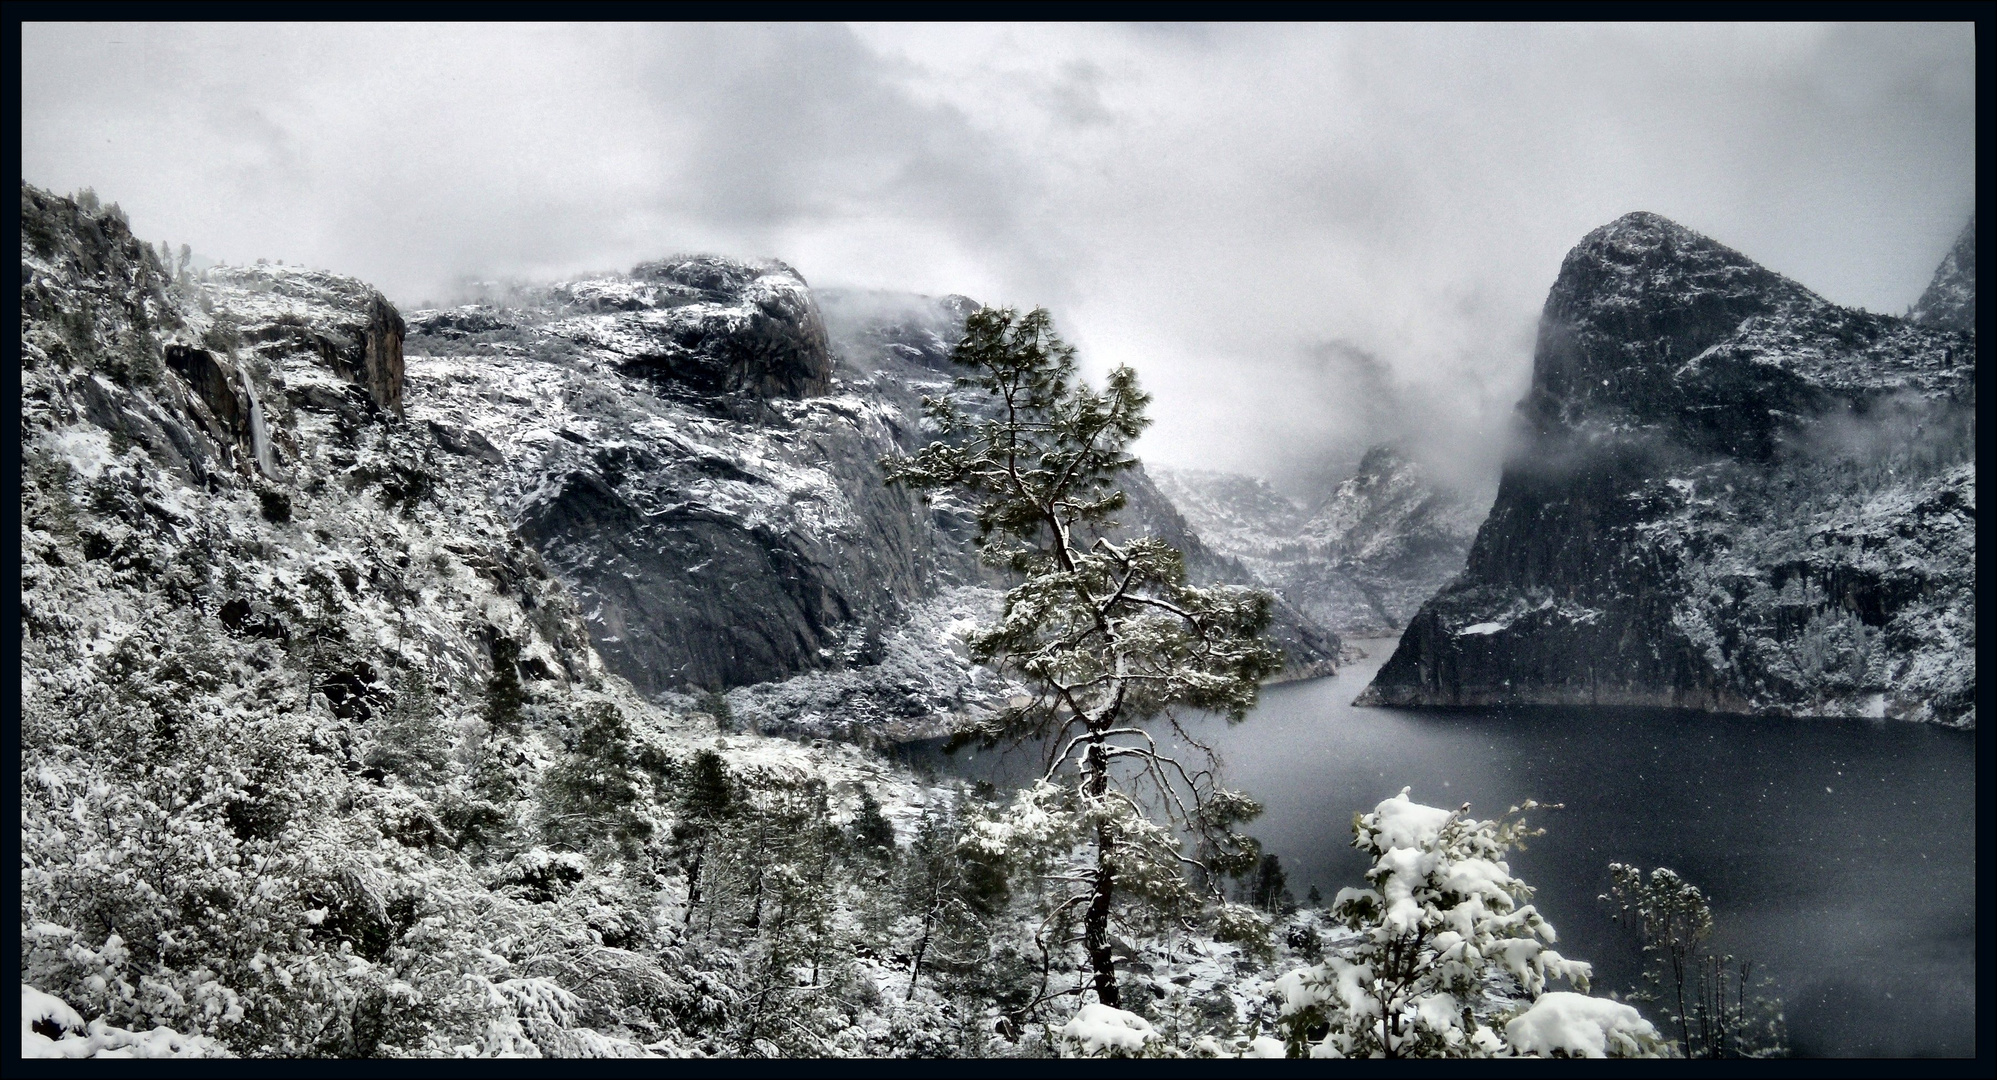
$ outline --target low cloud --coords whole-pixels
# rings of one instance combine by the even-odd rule
[[[816,284],[945,293],[1052,310],[1093,371],[1130,362],[1158,398],[1141,452],[1172,463],[1255,471],[1297,491],[1322,484],[1370,441],[1400,438],[1469,482],[1489,481],[1529,370],[1533,325],[1563,253],[1588,230],[1634,208],[1667,214],[1842,302],[1897,313],[1913,301],[1974,203],[1974,30],[1967,25],[1769,26],[536,26],[33,24],[23,31],[23,178],[62,191],[89,186],[124,205],[143,234],[231,261],[268,257],[329,267],[374,280],[405,305],[445,297],[465,278],[549,278],[693,249],[787,260]]]

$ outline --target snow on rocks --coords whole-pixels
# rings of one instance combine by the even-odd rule
[[[1518,1056],[1595,1058],[1653,1056],[1661,1040],[1658,1031],[1632,1007],[1624,1003],[1565,991],[1555,991],[1542,994],[1520,1015],[1507,1022],[1504,1032],[1512,1050]]]
[[[1160,1036],[1150,1022],[1130,1012],[1095,1002],[1083,1004],[1077,1015],[1059,1029],[1059,1034],[1086,1055],[1136,1055],[1148,1044]]]
[[[1464,557],[1483,515],[1477,501],[1448,488],[1411,456],[1390,445],[1368,449],[1352,476],[1321,497],[1313,510],[1302,507],[1257,478],[1195,469],[1151,468],[1159,484],[1205,543],[1246,567],[1262,585],[1274,590],[1320,623],[1350,637],[1399,632],[1421,603],[1463,568]]]
[[[885,488],[877,460],[901,448],[904,413],[885,401],[833,390],[814,375],[787,390],[765,386],[752,374],[702,381],[694,367],[731,364],[765,332],[802,335],[787,348],[824,351],[807,290],[788,268],[702,259],[639,268],[632,275],[525,291],[488,330],[463,331],[458,313],[417,313],[410,366],[410,412],[468,455],[490,458],[487,489],[560,578],[582,598],[593,636],[611,667],[649,693],[770,682],[809,671],[865,666],[860,653],[931,587],[919,566],[936,558],[907,494]],[[797,714],[769,726],[776,728],[809,718]]]
[[[201,1058],[229,1056],[221,1047],[205,1037],[184,1035],[162,1026],[141,1033],[108,1025],[100,1018],[86,1023],[76,1011],[59,998],[22,983],[21,1057],[28,1059],[133,1058]]]
[[[1886,717],[1974,726],[1974,326],[1959,319],[1961,295],[1973,296],[1973,229],[1939,272],[1934,311],[1908,320],[1836,306],[1730,249],[1653,214],[1636,213],[1590,233],[1568,256],[1548,296],[1525,414],[1530,437],[1513,458],[1464,572],[1428,600],[1359,702],[1382,705],[1629,705],[1773,715],[1854,716]]]

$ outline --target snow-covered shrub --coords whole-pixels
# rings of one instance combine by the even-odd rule
[[[1268,915],[1246,904],[1225,902],[1212,907],[1207,914],[1207,929],[1216,941],[1242,944],[1248,951],[1267,958],[1270,933],[1270,919]]]
[[[219,1045],[203,1037],[185,1035],[163,1026],[142,1033],[108,1025],[101,1017],[87,1023],[63,1000],[24,983],[22,989],[21,1057],[26,1058],[194,1058],[230,1056]]]
[[[1631,1006],[1620,1002],[1566,991],[1552,991],[1541,994],[1524,1012],[1508,1021],[1503,1029],[1512,1053],[1521,1056],[1556,1057],[1660,1057],[1663,1045],[1656,1029]]]
[[[1508,1051],[1504,1036],[1491,1022],[1490,995],[1510,993],[1535,1001],[1554,978],[1585,988],[1590,968],[1551,949],[1556,933],[1529,902],[1533,890],[1512,874],[1503,854],[1529,833],[1517,807],[1505,818],[1483,821],[1466,816],[1467,805],[1454,811],[1412,803],[1406,790],[1356,818],[1354,846],[1373,857],[1366,888],[1340,890],[1332,914],[1361,935],[1356,944],[1279,979],[1280,1024],[1292,1055],[1334,1057],[1455,1057],[1500,1055]]]
[[[1076,1015],[1058,1030],[1064,1050],[1087,1056],[1125,1057],[1140,1055],[1160,1037],[1149,1021],[1130,1012],[1091,1001],[1083,1005]]]

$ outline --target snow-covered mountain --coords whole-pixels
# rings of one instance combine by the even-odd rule
[[[1446,486],[1435,482],[1419,463],[1392,446],[1370,448],[1353,475],[1336,487],[1315,508],[1304,509],[1258,478],[1198,470],[1154,469],[1160,484],[1203,539],[1250,570],[1261,581],[1317,621],[1350,638],[1390,635],[1403,629],[1420,604],[1462,570],[1464,558],[1481,517],[1474,506]]]
[[[867,795],[905,826],[933,794],[851,746],[818,750],[785,740],[718,736],[709,713],[662,708],[606,669],[575,600],[491,497],[494,450],[465,428],[443,429],[419,402],[440,376],[404,372],[403,319],[376,289],[342,276],[268,264],[175,275],[112,208],[22,187],[22,978],[160,1053],[219,1049],[284,1056],[410,1054],[685,1054],[718,1022],[735,960],[711,953],[706,975],[681,965],[660,906],[674,893],[649,871],[576,853],[664,834],[679,772],[700,751],[717,751],[745,799],[825,790],[817,819],[850,821]]]
[[[956,851],[933,832],[993,823],[975,795],[932,787],[860,748],[742,735],[715,697],[639,691],[597,650],[613,604],[664,596],[703,619],[716,610],[793,634],[764,653],[684,650],[682,663],[771,663],[816,641],[868,651],[879,663],[832,663],[734,692],[729,701],[802,731],[822,709],[871,738],[910,700],[919,718],[998,692],[948,644],[997,594],[965,557],[941,549],[956,511],[861,486],[903,434],[886,402],[908,385],[837,375],[809,293],[784,267],[680,260],[665,269],[549,289],[545,307],[400,314],[376,289],[348,277],[273,264],[177,273],[110,207],[22,186],[21,903],[24,1052],[60,1056],[593,1056],[1046,1054],[1049,1008],[997,1023],[1048,980],[1073,981],[1075,958],[1038,952],[1040,922],[983,885],[982,961],[954,966],[939,944],[915,973],[902,888],[912,850]],[[1178,1010],[1198,1001],[1225,1034],[1270,993],[1268,962],[1175,922],[1119,945],[1142,993]],[[872,623],[864,594],[901,588],[889,544],[939,578]],[[624,594],[602,583],[657,572],[674,549],[716,560],[671,568],[700,587],[640,581]],[[1279,958],[1322,943],[1307,912],[1274,942]]]
[[[1973,213],[1923,294],[1908,314],[1909,320],[1923,325],[1973,333],[1975,329],[1975,220]]]
[[[1470,552],[1466,572],[1423,607],[1361,701],[1385,704],[1620,703],[1759,713],[1901,717],[1964,726],[1974,724],[1974,419],[1973,230],[1947,258],[1912,319],[1841,308],[1715,242],[1656,215],[1636,213],[1590,233],[1565,259],[1542,315],[1531,391],[1520,407],[1526,435]]]
[[[790,267],[692,256],[645,264],[628,273],[511,289],[492,303],[413,313],[409,318],[410,415],[487,465],[490,491],[526,540],[578,596],[595,644],[609,667],[648,694],[728,691],[733,717],[761,730],[875,739],[938,733],[954,714],[990,707],[1013,689],[969,664],[955,632],[996,611],[1000,581],[973,560],[969,513],[945,496],[924,504],[884,481],[880,460],[920,444],[920,396],[951,387],[948,355],[974,302],[881,293],[829,293],[825,305]],[[1130,523],[1184,548],[1195,577],[1245,580],[1245,572],[1207,552],[1140,472],[1132,475]],[[1293,611],[1280,612],[1278,634],[1300,674],[1324,673],[1337,653],[1336,640]]]

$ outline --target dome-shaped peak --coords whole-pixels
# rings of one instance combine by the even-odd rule
[[[1553,295],[1587,306],[1602,302],[1620,305],[1635,302],[1671,305],[1683,302],[1695,294],[1716,292],[1737,301],[1752,296],[1764,304],[1811,299],[1812,293],[1731,248],[1659,214],[1637,210],[1588,233],[1565,257]]]
[[[800,286],[805,284],[801,274],[785,263],[774,260],[746,260],[708,254],[693,254],[642,263],[632,269],[631,277],[640,280],[669,282],[703,291],[727,295],[739,294],[753,282],[763,278],[793,278]]]
[[[1676,261],[1689,256],[1707,259],[1718,257],[1726,262],[1748,266],[1756,265],[1743,255],[1697,232],[1661,215],[1645,211],[1634,211],[1589,233],[1575,249],[1576,254],[1586,252],[1618,263]]]
[[[1748,318],[1795,306],[1808,307],[1824,303],[1809,291],[1730,248],[1659,215],[1637,211],[1591,232],[1566,255],[1543,312],[1535,358],[1534,393],[1571,411],[1604,403],[1641,414],[1667,398],[1673,371],[1688,360],[1734,332]]]
[[[1662,215],[1653,212],[1639,210],[1626,213],[1597,231],[1653,233],[1658,234],[1678,234],[1697,237],[1695,232]]]

